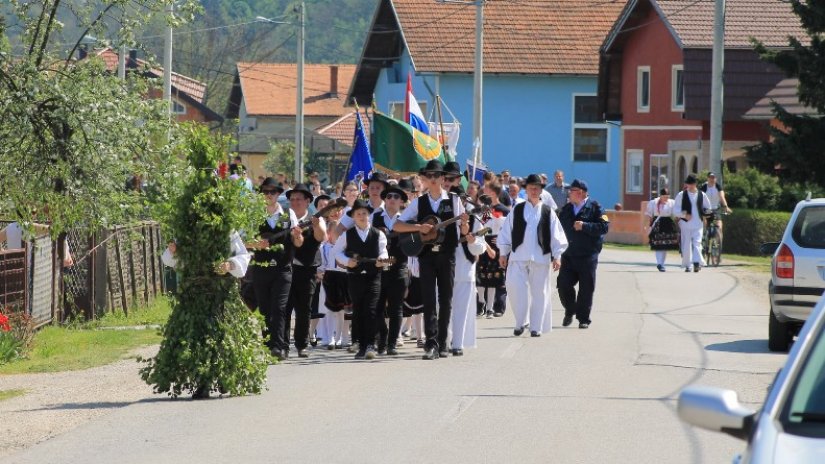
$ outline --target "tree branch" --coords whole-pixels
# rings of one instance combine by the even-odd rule
[[[66,61],[64,68],[65,70],[71,62],[72,57],[79,47],[83,39],[88,33],[107,13],[115,4],[109,4],[106,8],[102,10],[94,20],[88,25],[79,38],[67,56]]]

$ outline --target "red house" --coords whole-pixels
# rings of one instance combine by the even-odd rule
[[[629,209],[638,209],[642,202],[656,196],[662,187],[679,190],[687,174],[707,170],[720,170],[721,166],[709,167],[710,107],[714,3],[691,0],[630,0],[607,36],[600,50],[599,87],[599,109],[606,120],[620,122],[622,135],[621,150],[623,158],[621,176],[623,205]],[[744,119],[744,114],[785,76],[776,67],[760,60],[750,40],[752,36],[773,48],[787,47],[788,36],[803,36],[803,31],[789,4],[780,0],[727,0],[724,73],[723,162],[732,172],[747,166],[743,148],[768,138],[765,123]]]

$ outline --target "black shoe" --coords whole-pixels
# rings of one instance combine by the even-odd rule
[[[426,349],[425,353],[422,357],[422,359],[427,360],[434,360],[439,358],[439,352],[433,347]]]
[[[356,354],[355,353],[354,359],[366,359],[366,357],[367,349],[365,348],[360,348]]]
[[[662,265],[657,265],[657,269],[661,272],[665,272],[666,271],[664,266]]]
[[[589,323],[583,322],[581,323],[579,323],[579,328],[582,329],[587,329],[589,327]]]
[[[389,346],[386,351],[386,355],[391,356],[395,356],[399,354],[397,349],[393,346]]]
[[[439,350],[439,357],[442,358],[446,358],[449,356],[450,352],[446,349],[441,349],[443,350]]]
[[[685,271],[686,273],[690,272],[690,268],[688,266],[686,269],[685,267]]]
[[[536,331],[531,331],[531,337],[541,337],[541,333],[540,333]]]
[[[328,345],[327,345],[326,349],[330,351],[334,350],[335,349],[335,345],[331,343]]]
[[[318,343],[317,338],[313,337],[311,337],[309,342],[312,347],[316,347]]]
[[[274,349],[272,350],[271,351],[271,355],[277,359],[278,361],[282,361],[288,358],[288,352],[281,350]]]
[[[516,336],[520,336],[522,335],[524,331],[524,327],[522,327],[520,328],[514,329],[513,333],[515,337]]]
[[[702,268],[701,267],[700,263],[694,263],[693,272],[700,272],[698,271]]]
[[[463,350],[461,349],[453,349],[451,353],[452,353],[453,356],[463,356]]]
[[[573,316],[571,315],[572,316],[565,315],[563,319],[562,324],[563,327],[567,327],[571,325],[573,320]]]
[[[299,349],[297,352],[297,356],[300,358],[307,358],[309,357],[309,353],[305,350],[307,349]]]
[[[381,355],[385,354],[387,350],[386,346],[383,346],[379,345],[377,349],[377,353],[380,355]]]
[[[494,317],[502,317],[504,313],[502,312],[494,312]]]
[[[365,355],[365,359],[370,360],[371,360],[375,359],[376,355],[376,351],[374,347],[370,345],[370,346],[367,347]]]

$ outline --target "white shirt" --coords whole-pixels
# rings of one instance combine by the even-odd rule
[[[337,262],[346,269],[350,258],[345,255],[347,245],[346,234],[342,234],[337,240],[333,249],[332,254]],[[385,234],[378,230],[378,243],[379,259],[384,259],[388,258],[387,245],[387,240]],[[364,242],[366,242],[370,227],[361,230],[356,224],[355,229],[359,238]]]
[[[510,195],[511,207],[511,208],[518,204],[527,201],[523,198],[519,197],[518,196],[514,198],[511,196]]]
[[[557,204],[553,198],[551,193],[546,190],[542,190],[540,197],[541,201],[547,205],[552,209],[554,210],[554,211],[558,209],[558,208]]]
[[[655,217],[668,217],[673,216],[673,211],[675,203],[673,199],[669,199],[663,204],[658,203],[661,199],[657,198],[652,201],[648,203],[647,208],[645,215],[652,218]]]
[[[401,215],[400,211],[395,214],[396,215],[390,216],[389,213],[383,208],[379,211],[377,211],[370,216],[372,225],[372,217],[376,214],[380,214],[382,216],[387,229],[387,230],[391,231],[395,223]]]
[[[246,274],[251,257],[251,255],[247,250],[245,245],[238,232],[232,232],[230,236],[230,250],[232,255],[228,260],[232,265],[229,272],[233,277],[242,278]],[[161,256],[162,261],[167,267],[176,268],[177,260],[168,247]]]
[[[346,214],[347,211],[352,208],[348,207],[344,209],[344,213],[340,219],[339,224],[347,230],[351,228],[355,225],[354,219]],[[384,202],[382,201],[379,206],[374,208],[372,213],[369,215],[370,225],[372,222],[372,214],[380,210],[384,210]]]
[[[706,190],[706,194],[708,198],[711,205],[711,209],[718,209],[720,205],[721,198],[719,189],[715,185],[712,187],[709,185],[707,185]]]
[[[418,220],[418,203],[421,198],[420,196],[413,199],[409,206],[401,213],[397,220],[401,222],[416,221]],[[433,199],[429,192],[425,195],[429,201],[432,211],[437,212],[442,200],[450,197],[448,191],[442,189],[442,192],[440,197]],[[454,216],[459,216],[465,212],[464,208],[459,199],[458,195],[454,195],[452,203],[453,213]],[[457,236],[460,240],[461,236],[460,227],[456,227],[457,232]]]
[[[476,262],[470,262],[465,255],[463,248],[463,244],[459,243],[459,247],[456,250],[454,282],[475,282],[476,266]],[[486,251],[486,245],[484,237],[476,237],[473,243],[467,243],[468,250],[472,256],[478,256]],[[471,232],[476,232],[481,228],[481,224],[479,220],[475,220]]]
[[[682,199],[685,193],[687,192],[689,198],[691,219],[686,222],[682,220],[679,221],[680,225],[684,225],[691,229],[701,229],[703,225],[700,212],[696,209],[697,194],[703,193],[698,190],[694,193],[684,191],[680,191],[674,200],[674,216],[680,218],[684,218],[688,212],[681,211]],[[703,209],[710,209],[710,202],[707,195],[703,195]]]
[[[278,204],[275,212],[266,219],[267,222],[271,228],[275,228],[278,221],[280,215],[284,214],[284,211],[280,204]],[[290,225],[289,227],[290,229],[298,225],[298,220],[294,212],[290,209],[288,212],[289,216]]]
[[[324,241],[321,246],[321,254],[322,262],[318,269],[321,272],[345,272],[345,270],[336,264],[333,253],[334,244]]]
[[[514,261],[531,261],[542,264],[551,265],[553,257],[559,259],[568,246],[568,241],[555,213],[551,208],[550,219],[551,253],[545,255],[538,241],[538,227],[541,216],[541,202],[535,206],[527,200],[524,206],[523,216],[526,222],[524,240],[512,254],[512,232],[516,213],[515,209],[507,216],[498,236],[497,243],[502,256],[510,255],[509,260]]]

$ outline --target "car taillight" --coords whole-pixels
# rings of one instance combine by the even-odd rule
[[[777,278],[788,278],[792,279],[794,276],[794,256],[792,251],[786,244],[782,244],[776,257],[775,262],[775,273]]]

